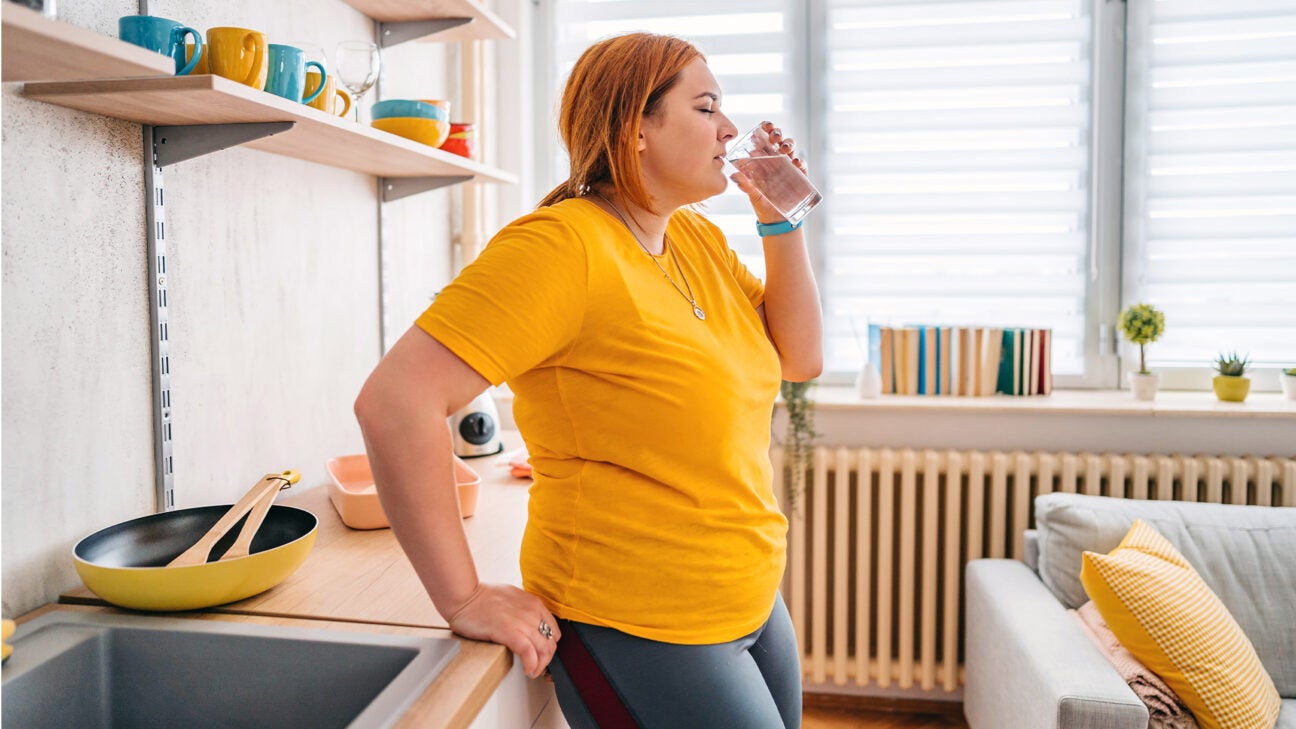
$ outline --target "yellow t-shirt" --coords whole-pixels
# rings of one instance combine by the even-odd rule
[[[698,214],[684,209],[673,215],[666,231],[689,286],[707,318],[702,322],[621,222],[586,199],[570,199],[527,215],[504,228],[417,320],[417,324],[494,384],[507,381],[514,393],[514,417],[529,451],[534,478],[520,560],[524,585],[558,617],[605,626],[648,639],[683,644],[725,643],[754,631],[768,618],[784,568],[786,523],[773,494],[769,447],[771,413],[782,373],[755,309],[764,299],[763,285],[737,258],[715,226]],[[656,259],[685,288],[669,253]]]

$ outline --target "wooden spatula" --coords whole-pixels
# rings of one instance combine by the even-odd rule
[[[167,564],[167,567],[179,567],[197,565],[206,563],[212,548],[244,515],[249,513],[263,500],[267,502],[265,508],[267,512],[274,493],[288,484],[295,483],[300,480],[300,473],[294,470],[288,470],[281,473],[268,473],[256,484],[229,510],[192,546]],[[253,526],[252,531],[245,536],[249,545],[252,537],[266,513],[262,513],[256,525],[246,524],[243,533],[248,532],[247,526]],[[240,539],[245,535],[241,532]]]
[[[233,545],[218,560],[222,561],[249,556],[251,543],[274,502],[279,491],[290,487],[290,484],[296,481],[297,477],[289,477],[293,479],[280,484],[280,488],[266,491],[260,500],[255,503],[249,513]]]

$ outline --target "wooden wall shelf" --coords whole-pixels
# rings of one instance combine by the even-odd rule
[[[296,123],[291,130],[246,143],[246,147],[384,177],[447,177],[470,176],[481,182],[517,183],[517,176],[371,127],[348,118],[341,118],[216,75],[27,83],[23,95],[39,101],[111,117],[156,126],[292,121]]]
[[[515,31],[496,15],[475,0],[344,0],[347,4],[381,23],[388,23],[449,18],[471,18],[472,22],[422,38],[419,42],[455,42],[473,40],[506,39],[515,37]]]
[[[33,10],[5,1],[2,3],[3,57],[0,61],[0,75],[4,82],[31,81],[91,80],[109,78],[168,75],[174,73],[174,60],[163,55],[81,27],[47,18]]]

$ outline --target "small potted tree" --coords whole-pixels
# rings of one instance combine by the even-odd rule
[[[1156,341],[1164,332],[1165,322],[1164,313],[1146,303],[1137,303],[1121,312],[1118,322],[1118,327],[1126,339],[1138,345],[1139,349],[1139,371],[1128,373],[1129,384],[1136,400],[1154,401],[1159,381],[1159,374],[1149,371],[1146,366],[1145,351],[1146,345]]]
[[[1221,352],[1215,361],[1214,368],[1219,374],[1212,379],[1213,388],[1218,399],[1222,401],[1243,402],[1249,392],[1251,378],[1245,377],[1246,370],[1250,363],[1246,355],[1239,357],[1235,351],[1228,354]]]
[[[1289,400],[1296,400],[1296,367],[1282,369],[1280,379],[1283,395]]]

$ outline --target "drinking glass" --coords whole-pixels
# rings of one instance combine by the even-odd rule
[[[378,47],[375,43],[363,41],[344,41],[338,44],[336,52],[336,78],[352,93],[354,106],[356,110],[356,120],[359,121],[359,108],[363,96],[377,81],[381,67],[381,57]]]
[[[735,168],[744,174],[769,202],[793,224],[797,224],[822,200],[822,196],[804,173],[796,167],[788,155],[782,153],[771,141],[768,133],[759,124],[732,144],[726,156],[727,170],[731,171]]]

